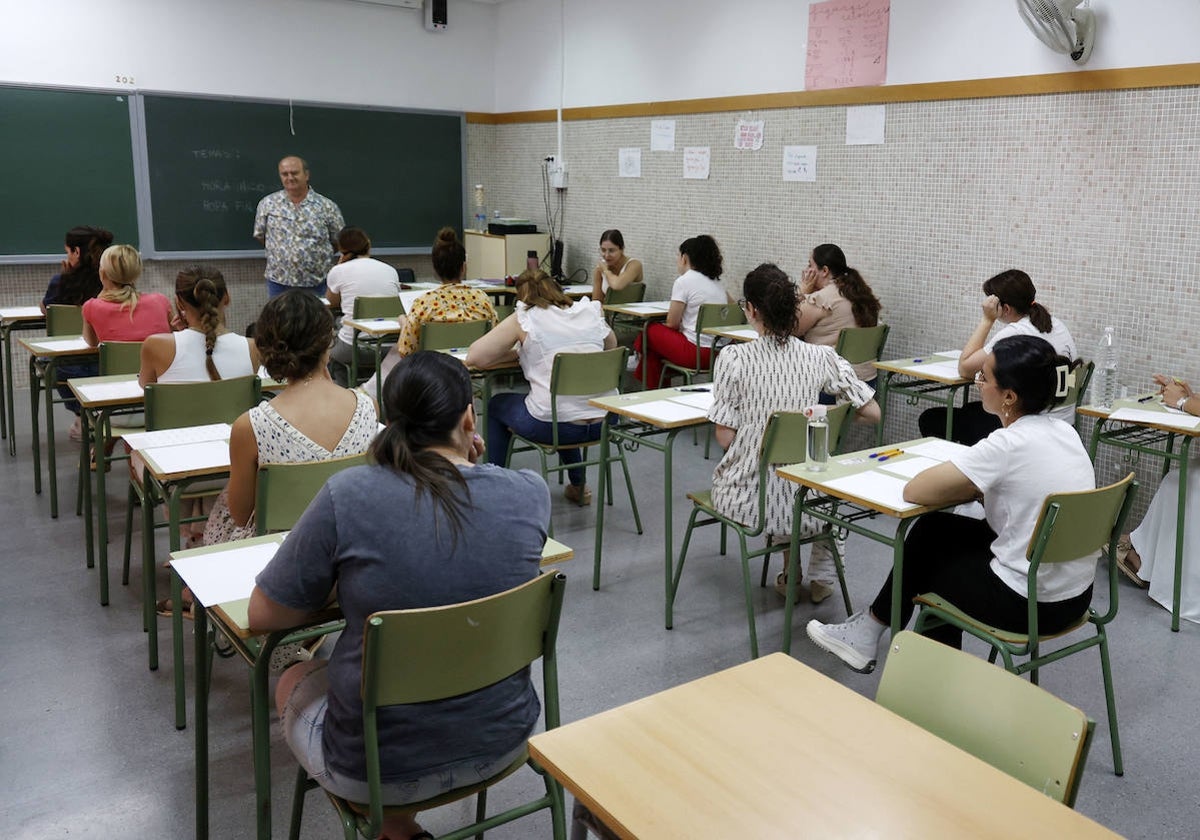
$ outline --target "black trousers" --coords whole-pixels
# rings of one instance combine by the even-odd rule
[[[968,402],[964,407],[951,409],[954,413],[952,436],[952,440],[969,446],[983,439],[1002,426],[999,418],[986,412],[981,402]],[[920,414],[917,420],[922,437],[944,437],[947,408],[939,407],[928,409]]]
[[[996,536],[987,522],[944,512],[935,512],[920,517],[910,530],[905,542],[903,572],[901,583],[901,627],[908,625],[914,611],[913,598],[919,594],[935,592],[975,618],[1001,629],[1023,632],[1027,629],[1027,599],[1007,586],[989,567],[992,556],[990,545]],[[1051,634],[1066,629],[1084,613],[1091,601],[1092,591],[1090,586],[1084,593],[1064,601],[1038,603],[1038,625],[1040,633]],[[886,623],[891,623],[892,572],[871,605],[873,616]],[[949,624],[926,629],[925,635],[952,647],[961,648],[962,631]]]

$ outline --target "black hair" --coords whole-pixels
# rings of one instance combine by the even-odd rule
[[[454,229],[450,227],[444,227],[438,231],[432,250],[431,255],[434,271],[441,280],[447,282],[454,282],[458,280],[463,266],[466,261],[466,253],[465,248],[458,238]]]
[[[701,235],[685,240],[679,247],[680,254],[688,257],[690,267],[714,281],[719,280],[723,271],[723,260],[718,244],[712,236],[706,235]]]
[[[311,291],[303,289],[291,289],[266,302],[256,323],[254,340],[259,350],[262,363],[272,379],[294,381],[304,379],[316,369],[331,346],[333,335],[333,319],[324,303]]]
[[[603,245],[606,241],[611,243],[623,251],[625,246],[622,234],[618,229],[608,229],[603,232],[600,237],[600,244]]]
[[[469,372],[462,362],[450,355],[433,351],[419,351],[401,359],[383,383],[382,398],[388,423],[371,444],[370,453],[374,461],[412,479],[418,496],[428,491],[439,508],[445,513],[455,536],[462,530],[464,502],[460,495],[470,502],[469,486],[457,467],[431,448],[449,444],[466,408],[472,404],[473,394]]]
[[[763,263],[747,274],[743,284],[743,295],[746,301],[754,306],[766,332],[781,345],[788,342],[795,327],[797,315],[797,295],[795,286],[786,273],[773,263]]]
[[[61,272],[58,295],[49,303],[78,306],[98,295],[103,287],[99,277],[99,261],[105,249],[113,244],[114,237],[111,232],[102,228],[90,226],[76,226],[65,233],[64,244],[69,248],[79,248],[79,263]]]
[[[813,263],[819,268],[827,268],[842,297],[850,303],[856,326],[862,327],[872,327],[878,325],[878,318],[882,305],[869,286],[856,269],[847,266],[844,253],[840,247],[831,243],[825,243],[815,247],[812,252]]]
[[[1049,333],[1052,328],[1051,316],[1047,309],[1035,300],[1036,290],[1029,276],[1023,271],[1015,269],[1008,269],[986,280],[982,286],[984,294],[996,296],[1002,304],[1006,304],[1023,316],[1028,316],[1035,327],[1042,333]]]
[[[1068,395],[1066,376],[1081,366],[1081,360],[1073,361],[1057,353],[1051,344],[1041,337],[1029,335],[1016,335],[997,341],[992,350],[995,386],[1016,392],[1022,415],[1037,414],[1063,403]]]

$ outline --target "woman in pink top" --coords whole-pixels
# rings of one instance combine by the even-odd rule
[[[100,257],[99,272],[102,288],[98,296],[83,303],[83,339],[93,347],[104,341],[141,341],[150,335],[170,330],[170,303],[164,295],[156,293],[139,295],[135,284],[143,271],[139,253],[131,245],[114,245],[107,248]]]

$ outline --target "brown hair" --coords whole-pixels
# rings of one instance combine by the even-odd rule
[[[540,269],[528,269],[516,279],[517,299],[528,307],[535,308],[546,308],[550,306],[561,308],[569,308],[573,302],[550,277],[546,272]]]
[[[789,342],[797,321],[797,289],[786,273],[775,264],[763,263],[748,273],[743,283],[744,300],[754,306],[765,330],[781,346]]]
[[[221,378],[212,358],[222,321],[220,306],[228,293],[222,273],[218,270],[209,266],[193,265],[180,271],[176,280],[176,295],[178,300],[196,309],[200,317],[202,330],[205,336],[206,358],[206,367],[211,380],[216,381]]]
[[[466,260],[466,253],[465,248],[458,238],[454,229],[448,226],[440,229],[434,242],[431,255],[434,271],[443,282],[454,282],[458,280]]]
[[[293,381],[304,379],[315,370],[331,347],[334,325],[328,309],[314,293],[303,289],[291,289],[268,301],[261,312],[255,326],[255,340],[264,367],[272,378]]]
[[[872,327],[878,325],[878,316],[882,306],[870,287],[856,269],[847,266],[844,253],[840,247],[829,242],[818,246],[812,250],[812,262],[819,267],[828,269],[842,297],[850,304],[856,325],[860,327]]]
[[[1009,269],[998,274],[985,281],[982,288],[985,295],[996,295],[1002,304],[1006,304],[1023,316],[1028,316],[1032,324],[1042,333],[1049,333],[1052,329],[1052,321],[1049,311],[1035,300],[1036,290],[1029,276],[1021,270]]]
[[[358,257],[367,256],[370,250],[371,242],[365,231],[357,227],[348,226],[342,228],[337,237],[337,244],[339,251]]]

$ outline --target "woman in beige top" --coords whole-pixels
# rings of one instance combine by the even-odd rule
[[[844,328],[877,326],[881,304],[856,269],[847,266],[843,250],[834,244],[822,244],[813,249],[807,266],[802,275],[801,298],[797,313],[797,324],[794,334],[809,343],[836,347],[839,333]],[[856,375],[869,386],[875,387],[876,370],[869,361],[854,366]]]
[[[640,261],[626,256],[624,252],[625,244],[621,232],[616,229],[604,230],[600,238],[601,260],[594,269],[592,299],[604,303],[607,292],[611,289],[622,289],[634,283],[643,282],[643,270]]]

